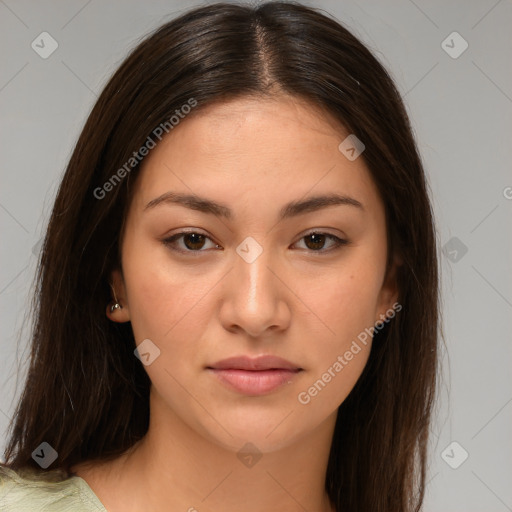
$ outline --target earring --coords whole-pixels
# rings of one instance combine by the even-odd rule
[[[115,291],[112,285],[110,285],[114,298],[114,304],[110,307],[110,311],[112,314],[115,310],[119,309],[122,309],[122,307],[120,303],[118,301],[116,296]]]

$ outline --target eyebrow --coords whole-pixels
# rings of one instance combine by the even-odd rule
[[[145,206],[144,211],[152,209],[159,205],[166,204],[178,204],[190,209],[217,216],[230,220],[234,217],[232,210],[227,206],[209,199],[192,194],[187,194],[172,192],[167,192],[152,200]],[[354,207],[364,212],[364,205],[353,197],[333,193],[333,194],[313,196],[303,200],[291,201],[282,207],[278,215],[278,219],[282,220],[294,217],[303,214],[320,210],[330,206],[346,205]]]

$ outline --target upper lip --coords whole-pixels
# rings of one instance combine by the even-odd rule
[[[207,368],[214,369],[219,369],[226,370],[230,369],[243,370],[253,370],[251,371],[278,369],[289,370],[293,371],[302,370],[298,365],[279,357],[270,355],[265,355],[254,358],[251,358],[247,356],[240,356],[228,358],[217,362]]]

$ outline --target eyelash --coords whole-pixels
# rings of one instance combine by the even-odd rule
[[[198,253],[197,255],[208,251],[202,249],[198,250],[182,249],[178,249],[172,245],[179,239],[188,234],[195,234],[203,236],[214,243],[212,239],[205,234],[198,231],[182,231],[162,240],[162,243],[167,247],[176,252],[183,253]],[[327,238],[332,240],[335,244],[330,248],[325,250],[323,249],[318,250],[306,249],[307,252],[322,254],[331,252],[347,245],[349,241],[345,239],[342,239],[332,234],[319,231],[312,231],[300,237],[299,241],[303,240],[303,239],[313,235],[325,235]]]

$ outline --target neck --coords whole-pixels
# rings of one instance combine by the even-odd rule
[[[283,512],[302,512],[306,510],[325,512],[334,511],[325,490],[326,471],[336,416],[336,411],[314,431],[291,444],[279,447],[273,451],[262,453],[253,448],[241,453],[222,446],[185,423],[168,408],[153,407],[156,400],[152,393],[150,426],[145,437],[115,461],[105,464],[100,476],[90,479],[85,471],[77,471],[89,484],[109,511],[116,512],[121,502],[123,510],[151,510],[155,511],[180,510],[188,512],[199,512],[210,510],[257,512],[264,510],[279,510]],[[110,481],[114,484],[107,491],[105,481]]]

